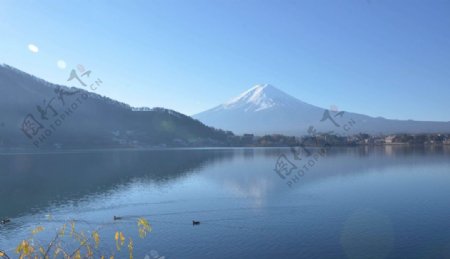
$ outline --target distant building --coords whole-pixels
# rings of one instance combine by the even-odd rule
[[[375,143],[374,139],[371,138],[367,138],[363,140],[363,143],[366,144],[374,144]]]
[[[381,145],[385,144],[385,139],[383,138],[377,138],[379,137],[373,139],[373,143],[377,145]]]
[[[385,141],[384,139],[385,144],[391,144],[395,143],[397,136],[393,135],[385,137]]]

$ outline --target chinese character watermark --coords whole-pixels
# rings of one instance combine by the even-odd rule
[[[290,153],[292,156],[292,162],[286,154],[281,154],[277,159],[274,170],[280,178],[284,180],[289,187],[298,182],[302,176],[303,176],[315,166],[319,160],[326,156],[328,150],[332,145],[326,136],[331,135],[339,135],[334,131],[326,132],[325,138],[322,138],[321,135],[314,126],[309,126],[307,131],[309,135],[300,139],[300,144],[290,147]],[[324,110],[322,117],[320,120],[321,123],[325,123],[328,121],[338,130],[347,132],[351,130],[357,122],[353,119],[345,120],[343,119],[345,112],[343,111],[338,111],[337,107],[333,105],[329,110]],[[307,146],[313,146],[319,149],[313,150]]]
[[[160,256],[158,252],[155,250],[151,250],[150,253],[150,255],[147,254],[144,258],[145,259],[165,259],[165,256]]]
[[[21,129],[25,136],[32,141],[33,145],[38,148],[63,124],[65,120],[73,114],[88,98],[88,92],[75,88],[75,86],[68,88],[58,86],[53,90],[54,96],[48,99],[44,99],[40,104],[36,105],[36,111],[28,113],[22,122]],[[77,70],[72,69],[68,78],[67,81],[71,81],[75,79],[81,86],[86,88],[89,84],[89,89],[94,90],[102,83],[102,80],[98,78],[90,83],[80,80],[84,77],[89,78],[92,72],[90,70],[86,71],[82,65],[78,65]],[[77,71],[81,73],[79,77]]]

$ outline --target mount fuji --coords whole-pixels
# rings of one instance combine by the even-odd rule
[[[379,117],[376,118],[360,114],[345,111],[329,110],[306,103],[288,94],[269,84],[259,84],[249,89],[231,100],[213,108],[192,116],[207,125],[241,134],[248,133],[259,135],[268,134],[281,134],[298,136],[307,134],[311,134],[311,129],[320,132],[328,132],[343,135],[348,135],[360,133],[379,134],[408,133],[412,134],[427,133],[450,133],[450,122],[438,122],[403,120],[392,120]]]

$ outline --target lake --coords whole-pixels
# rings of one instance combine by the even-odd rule
[[[428,147],[384,146],[374,147],[332,148],[312,163],[307,151],[296,159],[289,148],[228,149],[106,150],[79,151],[54,153],[1,153],[0,158],[0,218],[10,218],[12,222],[0,226],[0,247],[15,259],[15,248],[22,239],[29,238],[33,229],[43,225],[44,231],[35,235],[35,239],[45,243],[53,239],[58,228],[65,223],[74,221],[78,229],[86,231],[98,229],[102,240],[100,248],[104,254],[116,253],[116,258],[125,258],[127,254],[126,243],[120,252],[115,252],[114,233],[120,231],[133,239],[135,258],[389,258],[450,258],[450,146]],[[274,170],[280,157],[286,158],[293,171],[285,180]],[[153,230],[142,240],[138,235],[137,220],[141,217],[147,218]],[[308,168],[293,181],[292,175],[304,166]],[[201,221],[199,225],[192,226],[192,220]],[[312,148],[308,151],[313,154],[319,150]],[[117,215],[121,220],[112,220]]]

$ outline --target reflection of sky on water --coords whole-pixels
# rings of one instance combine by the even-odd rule
[[[80,227],[107,224],[103,234],[108,235],[118,228],[133,232],[136,217],[146,216],[153,225],[154,231],[147,240],[136,241],[137,252],[143,254],[153,249],[168,257],[215,255],[212,250],[224,256],[246,255],[250,257],[285,254],[293,256],[319,256],[323,253],[338,257],[358,255],[368,238],[375,235],[381,246],[389,250],[391,254],[405,254],[400,245],[415,244],[422,253],[431,253],[429,246],[445,246],[429,238],[437,235],[433,231],[442,228],[450,209],[447,205],[450,179],[449,150],[399,147],[361,148],[338,148],[329,150],[327,157],[320,161],[291,188],[273,170],[277,157],[283,152],[289,157],[289,149],[212,149],[157,151],[126,151],[33,155],[1,155],[0,163],[5,182],[2,192],[2,216],[12,217],[13,223],[1,227],[0,247],[13,247],[38,223],[50,230],[70,219],[86,220],[89,224],[80,223]],[[359,248],[348,244],[356,235],[360,238]],[[194,219],[204,222],[195,229],[189,224]],[[124,222],[112,222],[113,215],[124,216]],[[449,233],[441,233],[437,238],[450,241]],[[368,221],[379,227],[366,229]],[[389,241],[389,231],[394,231],[394,241]],[[408,239],[408,235],[422,235],[414,240]],[[218,243],[215,239],[225,240],[226,244]],[[433,247],[435,253],[441,253],[441,249]],[[49,213],[53,217],[51,222],[46,217]]]

